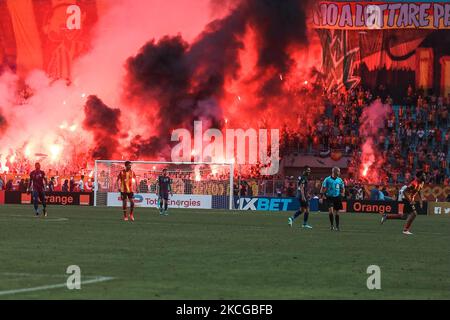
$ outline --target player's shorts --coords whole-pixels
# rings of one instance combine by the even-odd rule
[[[407,200],[403,200],[402,202],[404,206],[404,207],[403,213],[406,215],[413,213],[413,211],[416,211],[417,213],[417,209],[414,203]]]
[[[44,205],[46,205],[45,191],[33,191],[32,194],[33,203],[39,203],[39,201]]]
[[[304,201],[300,198],[299,200],[300,204],[300,208],[303,208],[308,209],[309,207],[309,205],[308,200]]]
[[[130,192],[132,193],[121,192],[121,199],[124,200],[129,199],[130,201],[133,200],[134,196],[134,193]]]
[[[159,198],[163,199],[167,201],[169,198],[169,193],[167,192],[163,192],[159,194]]]
[[[342,200],[340,196],[336,197],[329,197],[329,195],[326,199],[326,205],[328,209],[331,208],[333,208],[338,211],[343,209]]]

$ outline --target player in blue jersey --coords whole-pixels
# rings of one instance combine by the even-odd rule
[[[300,207],[291,218],[289,216],[288,223],[291,228],[295,220],[302,214],[304,214],[303,224],[303,228],[312,229],[312,227],[308,224],[309,210],[309,206],[308,202],[309,198],[308,185],[308,178],[311,172],[311,168],[307,165],[304,170],[302,175],[298,177],[298,188]]]
[[[339,210],[343,209],[342,202],[342,198],[345,193],[345,188],[343,180],[340,177],[340,170],[337,166],[332,169],[332,175],[325,178],[320,191],[321,197],[320,201],[323,202],[324,200],[329,210],[329,217],[331,225],[331,230],[339,231]]]
[[[169,192],[172,197],[173,195],[171,185],[172,181],[170,177],[168,176],[167,169],[163,169],[163,174],[158,177],[157,184],[157,190],[158,200],[160,215],[168,215],[167,210],[168,210]]]

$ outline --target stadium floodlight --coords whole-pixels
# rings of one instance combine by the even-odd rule
[[[168,174],[172,181],[173,196],[170,200],[172,207],[187,208],[220,208],[234,210],[234,163],[190,162],[144,161],[132,161],[132,169],[135,173],[139,190],[134,193],[137,206],[146,207],[156,207],[157,203],[156,188],[156,181],[164,168],[168,169]],[[118,206],[121,202],[118,201],[119,193],[116,182],[119,172],[124,169],[125,160],[96,160],[93,173],[94,183],[94,206],[104,205],[111,206]]]

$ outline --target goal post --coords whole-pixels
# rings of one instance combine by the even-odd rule
[[[173,196],[169,201],[169,206],[183,208],[223,209],[234,210],[234,163],[187,162],[143,161],[131,161],[133,170],[136,175],[138,190],[135,190],[135,200],[137,206],[146,207],[155,207],[157,203],[156,186],[157,177],[162,174],[162,169],[167,169],[168,175],[172,181]],[[124,169],[125,160],[95,160],[93,175],[94,183],[94,206],[104,205],[109,206],[119,206],[117,183],[116,182],[119,172]]]

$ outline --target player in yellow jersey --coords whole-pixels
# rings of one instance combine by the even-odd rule
[[[138,186],[136,177],[135,173],[131,169],[131,162],[126,160],[125,165],[125,169],[120,172],[117,178],[118,189],[121,194],[121,198],[123,202],[123,211],[124,215],[123,217],[124,221],[128,221],[127,208],[127,198],[130,202],[130,220],[134,222],[134,207],[135,207],[133,198],[134,196],[133,187],[133,183],[135,186],[135,190],[138,190]]]

